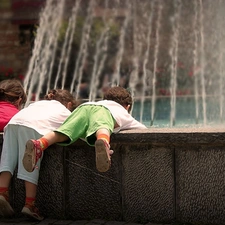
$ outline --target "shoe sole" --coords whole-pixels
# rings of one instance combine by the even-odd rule
[[[29,208],[25,207],[24,206],[21,212],[22,213],[26,216],[30,218],[35,219],[39,221],[41,221],[45,218],[43,217],[41,217],[36,214],[31,212]]]
[[[4,217],[12,217],[14,215],[14,211],[10,205],[5,199],[3,196],[0,196],[0,215]]]
[[[26,147],[23,159],[23,165],[26,171],[31,172],[33,172],[34,168],[33,165],[33,161],[35,160],[33,160],[35,156],[34,155],[34,147],[35,149],[34,143],[30,140],[28,140],[26,144]]]
[[[108,171],[111,165],[111,162],[109,154],[105,145],[104,141],[99,139],[95,143],[96,162],[96,167],[99,172],[104,172]]]

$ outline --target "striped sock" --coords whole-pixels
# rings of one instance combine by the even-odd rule
[[[47,139],[42,137],[43,138],[38,139],[37,141],[41,142],[40,143],[41,150],[43,151],[49,146],[48,141]]]
[[[100,139],[104,139],[109,145],[110,140],[110,136],[106,134],[100,134],[97,136],[97,140]]]
[[[8,187],[0,187],[0,193],[3,193],[8,191]]]
[[[32,205],[33,205],[36,199],[37,198],[30,197],[26,197],[25,204]]]

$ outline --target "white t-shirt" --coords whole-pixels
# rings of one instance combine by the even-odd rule
[[[81,106],[84,105],[90,104],[99,105],[103,106],[109,110],[117,123],[119,127],[118,127],[114,129],[114,133],[121,131],[119,130],[138,129],[147,129],[147,127],[132,117],[125,108],[116,102],[111,100],[100,100],[102,101],[94,102],[87,102],[82,104]]]
[[[71,113],[65,106],[58,101],[54,100],[42,100],[30,104],[28,107],[24,108],[18,112],[15,116],[12,117],[8,124],[13,124],[25,126],[31,128],[35,130],[42,135],[43,135],[53,130],[56,130],[65,120]]]

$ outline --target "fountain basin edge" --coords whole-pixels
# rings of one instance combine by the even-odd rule
[[[111,136],[111,147],[114,151],[112,158],[112,165],[109,171],[105,173],[99,173],[95,167],[95,155],[94,148],[89,146],[84,142],[80,140],[69,146],[65,147],[53,145],[46,150],[42,163],[38,188],[37,204],[44,216],[60,219],[96,219],[113,220],[140,223],[154,222],[159,223],[167,223],[176,222],[210,224],[225,224],[225,216],[224,212],[225,202],[225,129],[221,128],[188,128],[166,129],[150,128],[146,130],[134,130],[122,131]],[[24,204],[25,194],[23,181],[16,178],[16,170],[10,188],[10,201],[18,217]],[[0,134],[0,145],[4,135]]]

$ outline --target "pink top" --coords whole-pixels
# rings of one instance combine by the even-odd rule
[[[13,116],[18,112],[20,111],[15,107],[15,106],[8,102],[2,101],[0,101],[0,132],[3,132],[4,128],[8,123]]]

